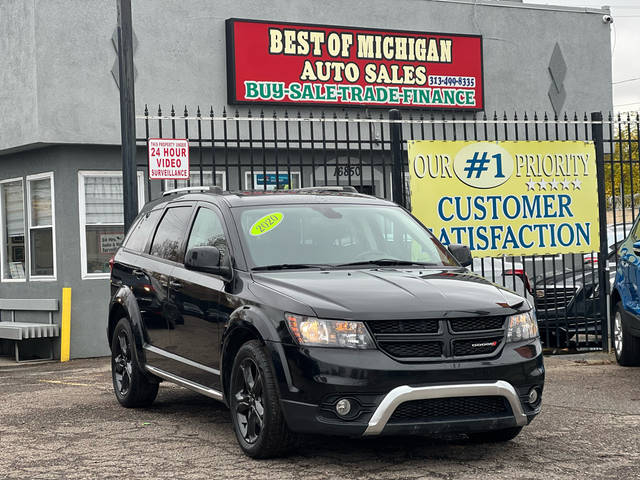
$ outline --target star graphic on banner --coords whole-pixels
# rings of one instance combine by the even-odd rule
[[[558,190],[559,181],[558,183],[554,177],[550,183],[549,181],[549,185],[550,185],[552,190]]]
[[[582,182],[577,177],[576,179],[572,181],[572,182],[574,186],[574,190],[577,190],[581,188],[581,184]]]
[[[530,179],[527,183],[526,181],[527,191],[535,190],[535,187],[537,183],[532,179]]]
[[[547,185],[550,184],[543,179],[545,178],[540,178],[542,179],[538,182],[539,184],[539,189],[542,190],[547,190]]]
[[[569,190],[571,182],[565,178],[564,180],[560,182],[563,190]]]

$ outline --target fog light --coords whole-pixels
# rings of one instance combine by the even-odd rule
[[[344,416],[348,415],[351,410],[351,402],[347,399],[342,399],[337,402],[337,403],[335,407],[336,411],[340,416]]]
[[[530,389],[528,396],[528,402],[533,405],[534,404],[538,401],[538,393],[536,388],[535,387]]]

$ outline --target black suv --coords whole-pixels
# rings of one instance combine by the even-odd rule
[[[464,269],[472,260],[465,246],[444,247],[406,210],[390,202],[342,189],[318,188],[276,192],[175,191],[145,206],[112,261],[110,312],[107,331],[112,353],[112,375],[117,400],[125,407],[144,407],[154,402],[160,381],[167,380],[228,404],[238,442],[248,456],[263,458],[280,454],[291,445],[295,433],[335,434],[354,437],[396,434],[464,433],[476,440],[505,441],[515,437],[539,412],[545,371],[534,313],[527,300]]]

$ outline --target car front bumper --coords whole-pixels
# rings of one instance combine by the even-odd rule
[[[280,354],[288,373],[279,378],[282,410],[290,428],[297,432],[334,435],[361,436],[454,433],[492,430],[526,425],[539,413],[544,380],[544,369],[540,341],[508,344],[496,358],[471,361],[450,361],[415,363],[400,363],[378,350],[347,351],[342,349],[306,348],[291,345],[271,344],[269,348]],[[417,402],[441,399],[473,399],[499,396],[505,400],[506,410],[494,413],[476,412],[430,417],[394,419],[393,415],[397,408],[407,402]],[[336,403],[343,398],[349,399],[355,412],[346,417],[340,417],[335,410]],[[534,386],[538,391],[540,399],[533,405],[528,404],[527,395]],[[516,349],[524,346],[535,352],[531,358],[524,358]]]

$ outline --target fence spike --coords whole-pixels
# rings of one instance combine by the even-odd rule
[[[172,115],[170,116],[175,116],[175,114],[174,105],[172,103],[170,114]]]
[[[197,107],[196,116],[199,117],[201,116],[201,113],[199,105]]]
[[[185,117],[189,117],[188,116],[187,106],[185,104],[184,108],[184,112],[183,116]]]
[[[227,116],[226,107],[223,107],[223,112],[222,116],[225,117]]]
[[[214,112],[212,106],[210,106],[210,117],[214,117]]]
[[[162,116],[162,112],[160,104],[158,106],[158,116]]]

